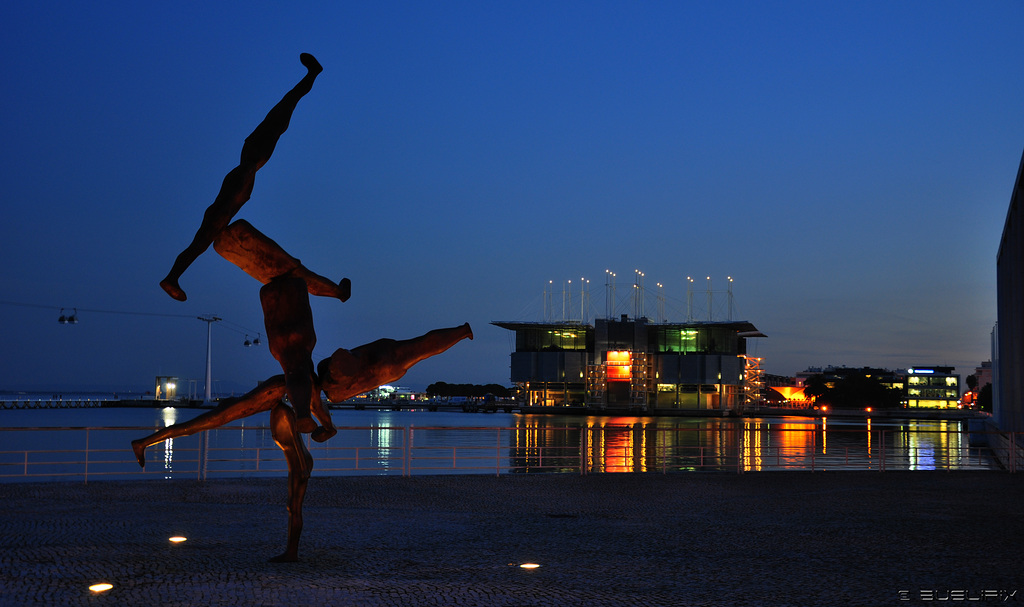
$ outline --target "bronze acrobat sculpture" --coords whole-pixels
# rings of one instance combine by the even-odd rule
[[[140,466],[145,466],[145,448],[165,440],[219,427],[262,411],[270,410],[272,436],[283,452],[288,466],[288,537],[286,551],[270,560],[277,562],[297,561],[302,523],[302,505],[313,462],[300,434],[310,434],[313,441],[324,442],[338,433],[320,396],[322,390],[336,403],[400,378],[415,363],[440,353],[466,338],[474,339],[469,325],[433,330],[419,337],[401,341],[383,339],[349,350],[340,348],[314,368],[311,357],[316,338],[309,303],[309,294],[347,300],[352,288],[347,277],[337,283],[312,272],[245,220],[231,221],[252,193],[255,173],[268,161],[280,136],[284,133],[299,99],[309,92],[322,67],[312,55],[303,52],[299,59],[308,71],[246,139],[238,166],[228,173],[213,204],[209,206],[192,242],[180,253],[160,286],[173,298],[183,302],[187,297],[177,282],[182,274],[211,244],[219,254],[265,285],[259,290],[270,350],[285,372],[272,377],[241,397],[224,399],[214,408],[191,420],[164,428],[131,444]]]

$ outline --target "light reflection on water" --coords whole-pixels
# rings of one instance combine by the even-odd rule
[[[532,415],[413,411],[374,411],[334,410],[334,421],[342,430],[327,444],[310,443],[317,472],[329,474],[363,474],[519,472],[580,472],[581,463],[588,472],[650,472],[698,470],[731,470],[736,471],[878,469],[897,470],[992,469],[996,467],[983,450],[969,449],[964,426],[960,421],[816,418],[695,418]],[[109,450],[108,460],[123,459],[137,470],[129,445],[130,441],[147,433],[138,427],[155,429],[192,418],[203,411],[194,409],[0,410],[0,450],[61,448]],[[212,474],[278,474],[286,468],[267,427],[269,416],[261,413],[224,428],[164,442],[146,452],[164,477],[202,468]],[[84,439],[82,430],[17,432],[10,427],[130,427],[134,429],[93,431]],[[0,473],[9,462],[0,459]]]
[[[637,472],[720,469],[741,471],[874,469],[878,470],[993,469],[998,468],[983,449],[969,449],[965,426],[961,421],[800,418],[616,418],[588,417],[581,425],[579,419],[553,416],[520,416],[509,448],[513,466],[523,470],[548,470],[579,469],[579,453],[586,453],[586,469],[595,472]]]

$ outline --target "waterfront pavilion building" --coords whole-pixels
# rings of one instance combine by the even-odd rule
[[[746,339],[764,336],[748,321],[667,322],[655,323],[644,317],[632,318],[622,315],[618,320],[597,318],[592,325],[577,321],[551,322],[492,322],[496,326],[515,332],[515,349],[511,356],[511,380],[516,386],[523,407],[584,407],[589,410],[665,411],[738,411],[760,392],[760,359],[746,356]]]

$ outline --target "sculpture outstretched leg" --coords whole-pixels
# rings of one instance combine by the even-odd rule
[[[339,349],[330,357],[321,361],[316,367],[322,389],[332,402],[340,402],[384,384],[398,380],[416,363],[445,351],[463,339],[474,339],[469,323],[456,327],[432,330],[422,336],[406,340],[381,339],[350,350]]]
[[[191,435],[203,430],[217,428],[236,420],[269,410],[284,397],[286,392],[284,378],[281,374],[269,379],[241,397],[234,397],[221,400],[215,408],[205,412],[190,420],[163,428],[146,437],[132,441],[132,447],[140,466],[145,467],[145,448],[168,439]]]
[[[261,412],[270,410],[286,396],[286,383],[283,375],[275,375],[241,397],[234,397],[221,400],[217,407],[205,412],[190,420],[172,425],[161,429],[148,436],[132,441],[132,448],[141,467],[145,468],[145,448],[172,438],[191,435],[203,430],[213,429]],[[312,438],[321,443],[337,433],[329,412],[322,404],[318,385],[310,404],[311,410],[320,422],[322,426],[313,433]]]
[[[273,240],[255,228],[246,220],[237,220],[221,231],[213,241],[213,247],[220,255],[262,283],[266,284],[275,278],[287,275],[295,276],[305,280],[309,294],[336,298],[343,302],[349,299],[351,292],[351,283],[346,277],[338,283],[309,270],[296,258],[291,256]]]
[[[288,466],[288,538],[285,552],[270,559],[270,562],[294,562],[298,560],[298,545],[303,525],[302,508],[304,497],[313,466],[313,460],[298,431],[294,414],[290,407],[279,403],[271,411],[271,431],[275,441],[283,452]]]
[[[310,403],[314,393],[315,375],[311,356],[316,340],[306,282],[299,277],[286,276],[272,279],[260,289],[260,299],[264,314],[264,319],[270,352],[283,368],[289,401],[295,409],[298,430],[303,433],[312,433],[318,426],[311,416]]]
[[[299,99],[311,90],[312,84],[322,68],[313,56],[303,52],[299,59],[307,69],[307,73],[270,111],[266,117],[246,139],[241,152],[239,165],[228,173],[215,200],[206,210],[202,222],[191,243],[177,257],[168,275],[160,282],[160,286],[173,298],[184,302],[187,297],[179,284],[180,277],[187,269],[208,247],[250,197],[256,172],[268,161],[280,137],[286,130]]]

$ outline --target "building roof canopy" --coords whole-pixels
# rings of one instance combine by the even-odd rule
[[[657,328],[676,328],[683,329],[692,328],[715,327],[733,329],[742,337],[746,338],[763,337],[768,337],[748,321],[700,321],[678,322],[651,322],[646,319],[637,319],[649,326]],[[493,321],[490,324],[512,331],[527,329],[557,330],[576,329],[593,329],[593,324],[584,324],[578,321],[554,322]],[[609,320],[608,322],[616,323],[623,322],[619,320]],[[624,322],[638,322],[635,318]]]

